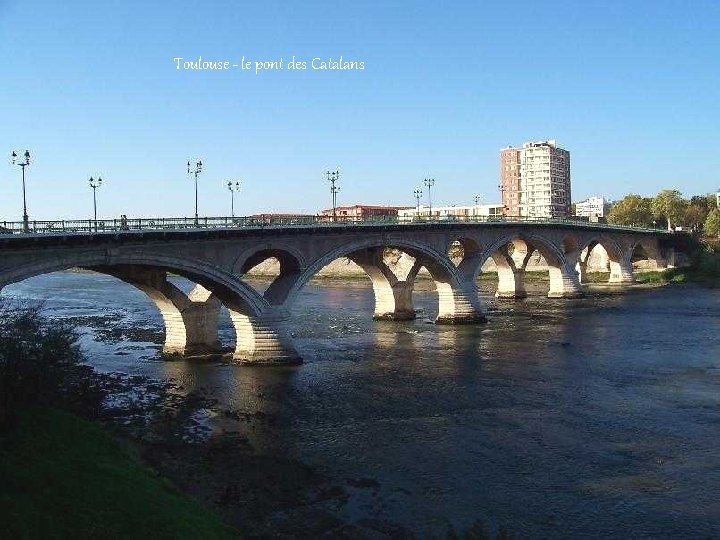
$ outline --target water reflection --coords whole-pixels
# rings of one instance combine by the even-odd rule
[[[49,312],[88,325],[84,345],[98,367],[176,380],[187,394],[201,390],[218,400],[218,409],[236,414],[240,423],[222,415],[203,419],[214,429],[240,429],[258,452],[279,452],[317,466],[334,478],[376,478],[381,486],[370,495],[357,494],[342,511],[352,519],[390,519],[426,535],[444,535],[450,522],[459,530],[477,520],[504,525],[521,536],[673,536],[716,537],[720,532],[720,505],[715,494],[720,481],[717,435],[720,424],[720,291],[675,287],[644,293],[573,300],[548,300],[538,291],[521,301],[495,301],[492,286],[483,293],[490,320],[487,325],[441,326],[430,324],[437,302],[433,290],[417,290],[413,297],[421,316],[417,320],[398,323],[372,321],[373,293],[365,283],[308,285],[291,317],[297,345],[307,363],[296,369],[266,369],[242,367],[216,362],[158,362],[157,347],[162,341],[162,322],[142,294],[109,278],[63,274],[43,277],[6,288],[2,294],[45,298]],[[102,319],[107,331],[97,330],[85,317]],[[228,320],[220,330],[231,337]]]

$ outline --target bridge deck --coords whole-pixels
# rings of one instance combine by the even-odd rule
[[[148,218],[100,220],[31,221],[26,231],[22,222],[0,222],[0,245],[32,244],[37,245],[78,241],[80,236],[88,243],[135,239],[223,238],[262,234],[292,234],[354,232],[371,229],[375,232],[399,232],[429,230],[447,230],[481,227],[513,227],[564,228],[576,230],[604,230],[610,232],[646,233],[656,235],[670,235],[675,233],[659,228],[635,227],[591,222],[573,219],[549,219],[543,218],[470,216],[466,217],[409,219],[380,217],[362,220],[340,218],[336,221],[324,216],[302,217],[225,217],[199,218],[197,222],[191,218]]]

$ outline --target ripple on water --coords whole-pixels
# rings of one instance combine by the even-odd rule
[[[146,375],[176,382],[187,394],[201,388],[224,408],[235,412],[251,446],[261,452],[279,452],[315,465],[334,478],[348,480],[349,502],[339,511],[349,520],[389,519],[427,535],[444,535],[450,523],[458,531],[478,521],[528,536],[718,536],[720,531],[718,428],[720,424],[720,292],[684,287],[566,301],[536,295],[522,301],[497,301],[483,282],[483,301],[489,308],[489,324],[450,328],[425,323],[436,315],[434,291],[417,291],[414,297],[420,316],[415,322],[372,321],[372,290],[366,286],[310,285],[302,293],[291,317],[296,343],[306,363],[298,369],[259,369],[211,362],[161,361],[162,320],[143,294],[107,276],[65,273],[43,276],[4,288],[3,295],[44,301],[47,313],[80,323],[83,346],[98,369]],[[188,437],[198,436],[231,420],[202,408],[187,417]],[[221,319],[221,341],[228,346],[235,336],[225,313]]]

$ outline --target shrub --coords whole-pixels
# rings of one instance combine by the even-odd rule
[[[100,380],[91,367],[82,364],[83,358],[77,342],[78,337],[74,329],[63,321],[51,320],[42,315],[41,306],[31,307],[22,306],[14,308],[7,305],[0,305],[0,427],[12,421],[18,411],[31,406],[55,406],[90,417],[98,414],[105,395]]]

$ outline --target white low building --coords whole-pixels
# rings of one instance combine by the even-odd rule
[[[426,218],[432,215],[433,218],[446,219],[469,219],[485,217],[495,217],[502,216],[503,212],[503,208],[502,204],[487,204],[485,205],[459,206],[433,206],[431,210],[429,206],[423,206],[398,210],[398,216],[399,220],[407,219]]]
[[[591,197],[583,201],[576,203],[575,215],[581,217],[593,218],[598,217],[602,218],[607,217],[610,207],[610,205],[604,197],[599,197]]]

